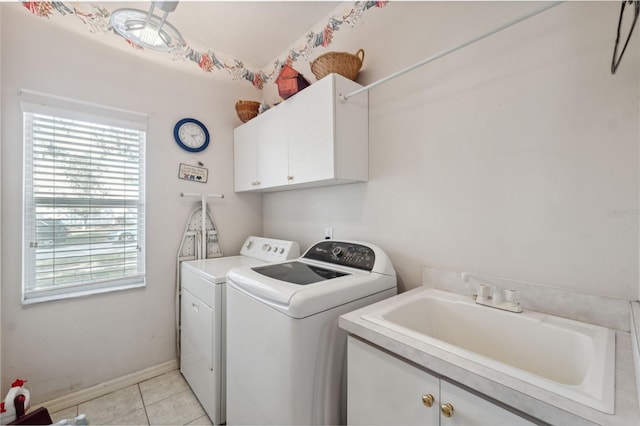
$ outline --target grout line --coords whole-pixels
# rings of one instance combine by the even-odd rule
[[[147,425],[151,425],[151,424],[147,410],[146,404],[140,387],[140,382],[138,382],[137,385],[143,405],[143,408],[147,422]]]
[[[62,411],[69,410],[73,408],[75,409],[75,414],[72,414],[72,417],[76,417],[79,415],[78,412],[79,408],[78,405],[74,405],[76,406],[72,406],[53,412],[48,413],[51,415],[53,421],[59,421],[64,419],[60,419],[56,420],[53,418],[53,415]],[[31,408],[28,409],[31,410]]]
[[[140,382],[136,383],[136,384],[140,397],[140,398],[144,408],[146,406],[143,394],[142,393],[140,385]]]

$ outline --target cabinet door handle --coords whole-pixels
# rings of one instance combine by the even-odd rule
[[[427,407],[432,407],[432,406],[434,402],[434,398],[432,394],[427,394],[422,396],[422,400],[423,404]]]
[[[452,417],[454,410],[454,408],[451,403],[441,404],[441,413],[446,417]]]

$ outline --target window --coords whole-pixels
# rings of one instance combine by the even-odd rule
[[[142,286],[145,282],[145,249],[144,245],[145,191],[144,159],[146,130],[146,117],[142,115],[30,92],[23,91],[24,144],[23,304]]]

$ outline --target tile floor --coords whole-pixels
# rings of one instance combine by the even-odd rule
[[[67,409],[51,413],[53,422],[75,417],[84,413],[90,425],[213,425],[191,390],[189,386],[178,370],[170,372],[122,389]]]

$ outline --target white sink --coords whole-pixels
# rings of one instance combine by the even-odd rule
[[[425,289],[409,297],[396,296],[396,302],[386,303],[380,308],[363,315],[363,319],[391,329],[532,384],[603,412],[613,414],[614,410],[615,332],[611,329],[531,311],[512,313],[476,304],[471,297],[433,289]]]

